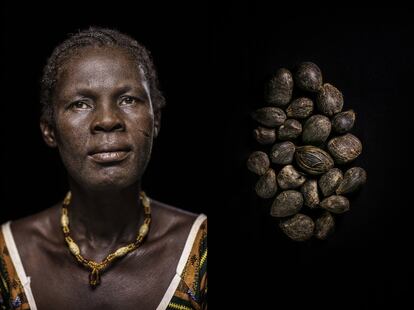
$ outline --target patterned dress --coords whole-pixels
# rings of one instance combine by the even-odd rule
[[[189,234],[174,277],[162,300],[156,310],[207,310],[207,220],[205,215],[201,214],[195,221]],[[11,233],[10,221],[1,225],[0,236],[0,310],[18,309],[21,310],[37,310],[36,305],[30,287],[30,277],[26,276]]]

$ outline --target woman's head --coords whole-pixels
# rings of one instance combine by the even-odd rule
[[[98,30],[92,29],[73,36],[56,48],[45,69],[42,92],[44,108],[41,120],[41,129],[45,141],[49,146],[58,148],[60,155],[69,175],[70,181],[88,190],[100,191],[105,190],[120,190],[136,184],[141,178],[149,161],[153,139],[158,133],[161,106],[165,103],[157,87],[155,72],[147,51],[132,39],[112,30]]]
[[[54,111],[53,98],[56,84],[67,60],[79,53],[84,47],[107,47],[118,48],[123,50],[130,54],[135,61],[137,66],[137,70],[142,70],[149,87],[151,99],[154,111],[160,111],[165,104],[165,100],[159,88],[157,73],[149,51],[143,46],[131,37],[116,30],[92,27],[88,29],[72,35],[54,49],[44,68],[41,84],[41,101],[42,107],[41,120],[47,122],[52,125],[54,124]]]

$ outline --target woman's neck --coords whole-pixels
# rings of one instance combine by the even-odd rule
[[[70,182],[72,194],[71,202],[68,208],[71,232],[75,240],[87,242],[90,246],[97,247],[110,247],[122,243],[128,243],[133,241],[143,220],[142,204],[139,198],[140,185],[137,184],[126,189],[115,191],[93,192],[84,190],[72,182]]]

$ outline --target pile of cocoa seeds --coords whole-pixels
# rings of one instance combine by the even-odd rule
[[[310,61],[298,64],[293,72],[285,68],[278,69],[265,86],[265,105],[252,113],[253,119],[258,123],[253,132],[254,139],[261,146],[268,146],[268,151],[252,151],[247,161],[247,168],[258,176],[254,189],[256,194],[262,199],[271,200],[270,215],[280,219],[279,227],[291,239],[297,241],[306,241],[313,237],[324,240],[335,231],[335,216],[351,210],[348,195],[357,191],[366,183],[367,173],[363,168],[355,166],[351,167],[352,163],[362,152],[362,143],[352,132],[357,114],[352,110],[343,111],[344,100],[343,95],[334,85],[324,82],[320,68]]]

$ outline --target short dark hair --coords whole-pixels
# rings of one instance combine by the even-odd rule
[[[128,52],[137,62],[143,71],[144,77],[149,85],[150,94],[153,105],[154,111],[159,111],[165,104],[165,99],[160,90],[157,74],[150,52],[145,47],[129,36],[118,31],[117,30],[97,27],[92,27],[74,34],[70,34],[69,38],[64,41],[54,49],[43,70],[43,76],[41,82],[41,91],[40,98],[42,106],[41,113],[41,120],[54,125],[54,115],[53,94],[58,78],[59,70],[72,55],[77,51],[82,48],[90,46],[107,47],[114,47],[122,49]]]

